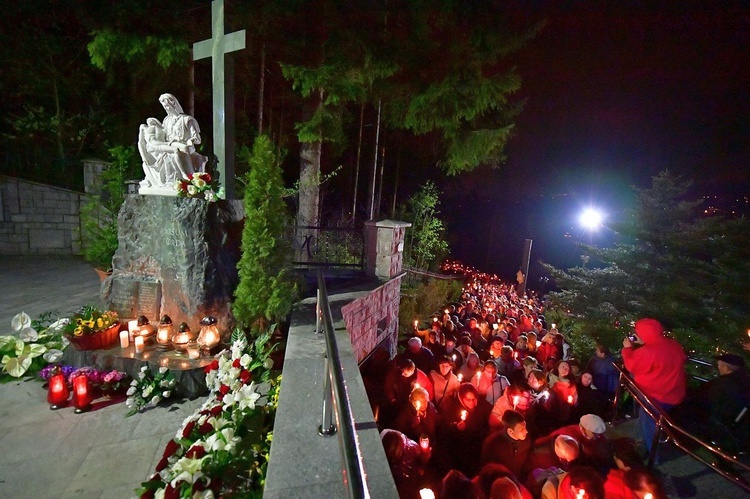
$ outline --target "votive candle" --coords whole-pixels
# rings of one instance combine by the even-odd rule
[[[136,318],[132,320],[128,321],[128,326],[129,340],[132,341],[134,336],[134,333],[139,330],[138,322]]]
[[[121,348],[125,349],[129,347],[130,340],[129,335],[129,331],[121,331],[120,334],[120,342]]]
[[[188,347],[187,350],[189,359],[195,360],[200,358],[200,351],[199,347],[195,346],[197,347]]]
[[[142,336],[137,336],[134,338],[135,352],[138,353],[143,353],[144,349],[144,341]]]

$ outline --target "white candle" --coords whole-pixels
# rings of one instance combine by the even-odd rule
[[[138,323],[137,319],[132,320],[128,321],[128,326],[129,340],[132,341],[134,336],[134,333],[139,330]]]
[[[144,344],[143,337],[141,336],[137,336],[134,338],[135,352],[138,353],[143,353],[144,349]]]
[[[127,331],[121,331],[120,334],[120,342],[121,348],[125,349],[129,347],[129,332]]]
[[[195,347],[197,348],[188,348],[187,350],[189,359],[193,359],[193,360],[201,358],[200,357],[200,352],[199,348]]]

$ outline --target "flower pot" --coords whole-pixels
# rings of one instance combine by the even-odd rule
[[[112,345],[119,340],[120,322],[114,324],[107,329],[89,335],[79,336],[65,335],[78,350],[92,350],[109,348]]]

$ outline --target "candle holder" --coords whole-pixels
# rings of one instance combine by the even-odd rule
[[[73,404],[75,408],[75,413],[81,413],[89,411],[91,408],[91,400],[92,400],[88,378],[86,375],[78,375],[73,380]]]
[[[197,341],[205,355],[210,355],[212,349],[218,345],[220,341],[220,335],[218,329],[218,322],[214,317],[206,316],[200,322],[201,329]]]
[[[179,331],[172,339],[172,344],[175,350],[181,352],[185,352],[188,344],[194,339],[192,332],[186,322],[182,322],[179,327]]]
[[[70,392],[64,375],[58,367],[55,370],[53,375],[49,379],[47,400],[50,405],[50,410],[56,410],[67,405]]]
[[[161,318],[156,335],[156,346],[158,350],[166,351],[173,348],[172,342],[175,332],[171,318],[167,315],[165,315]]]
[[[145,315],[142,315],[137,318],[138,329],[136,334],[143,338],[144,343],[149,343],[153,341],[156,335],[157,326],[151,324],[149,320]]]
[[[200,346],[196,341],[192,341],[187,344],[186,349],[189,359],[194,360],[199,359],[201,355],[201,350]]]

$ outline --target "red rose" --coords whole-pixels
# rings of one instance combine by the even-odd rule
[[[156,466],[155,471],[158,472],[162,471],[164,469],[168,466],[168,461],[167,457],[163,457],[158,463]]]
[[[219,392],[221,395],[225,395],[230,392],[230,387],[227,385],[222,384],[220,387]]]
[[[232,364],[233,367],[236,368],[241,368],[240,359],[235,359]]]
[[[166,446],[163,456],[166,458],[171,456],[175,454],[175,453],[179,448],[179,446],[177,442],[176,443],[173,439],[171,440],[170,440]]]
[[[251,372],[247,370],[243,370],[240,374],[240,379],[244,384],[248,384],[252,379],[252,374]]]
[[[215,417],[220,415],[223,411],[223,409],[221,405],[216,405],[218,406],[214,406],[210,411],[210,414]]]
[[[203,435],[213,431],[213,427],[210,423],[206,422],[200,426],[198,432]]]
[[[195,459],[199,459],[206,455],[206,451],[202,446],[198,445],[194,445],[187,451],[186,455],[188,458]]]
[[[147,490],[139,497],[142,499],[153,499],[155,496],[155,491],[153,490]]]
[[[189,437],[193,430],[195,426],[195,421],[190,421],[186,426],[182,434],[183,438],[189,438]]]
[[[167,484],[166,488],[165,489],[165,499],[180,499],[180,492],[178,488],[175,488],[170,485],[172,484]],[[181,481],[182,482],[178,482],[178,486],[179,488],[179,483],[183,482]]]
[[[216,359],[204,368],[204,372],[207,374],[214,370],[218,370],[219,366],[219,362]]]

